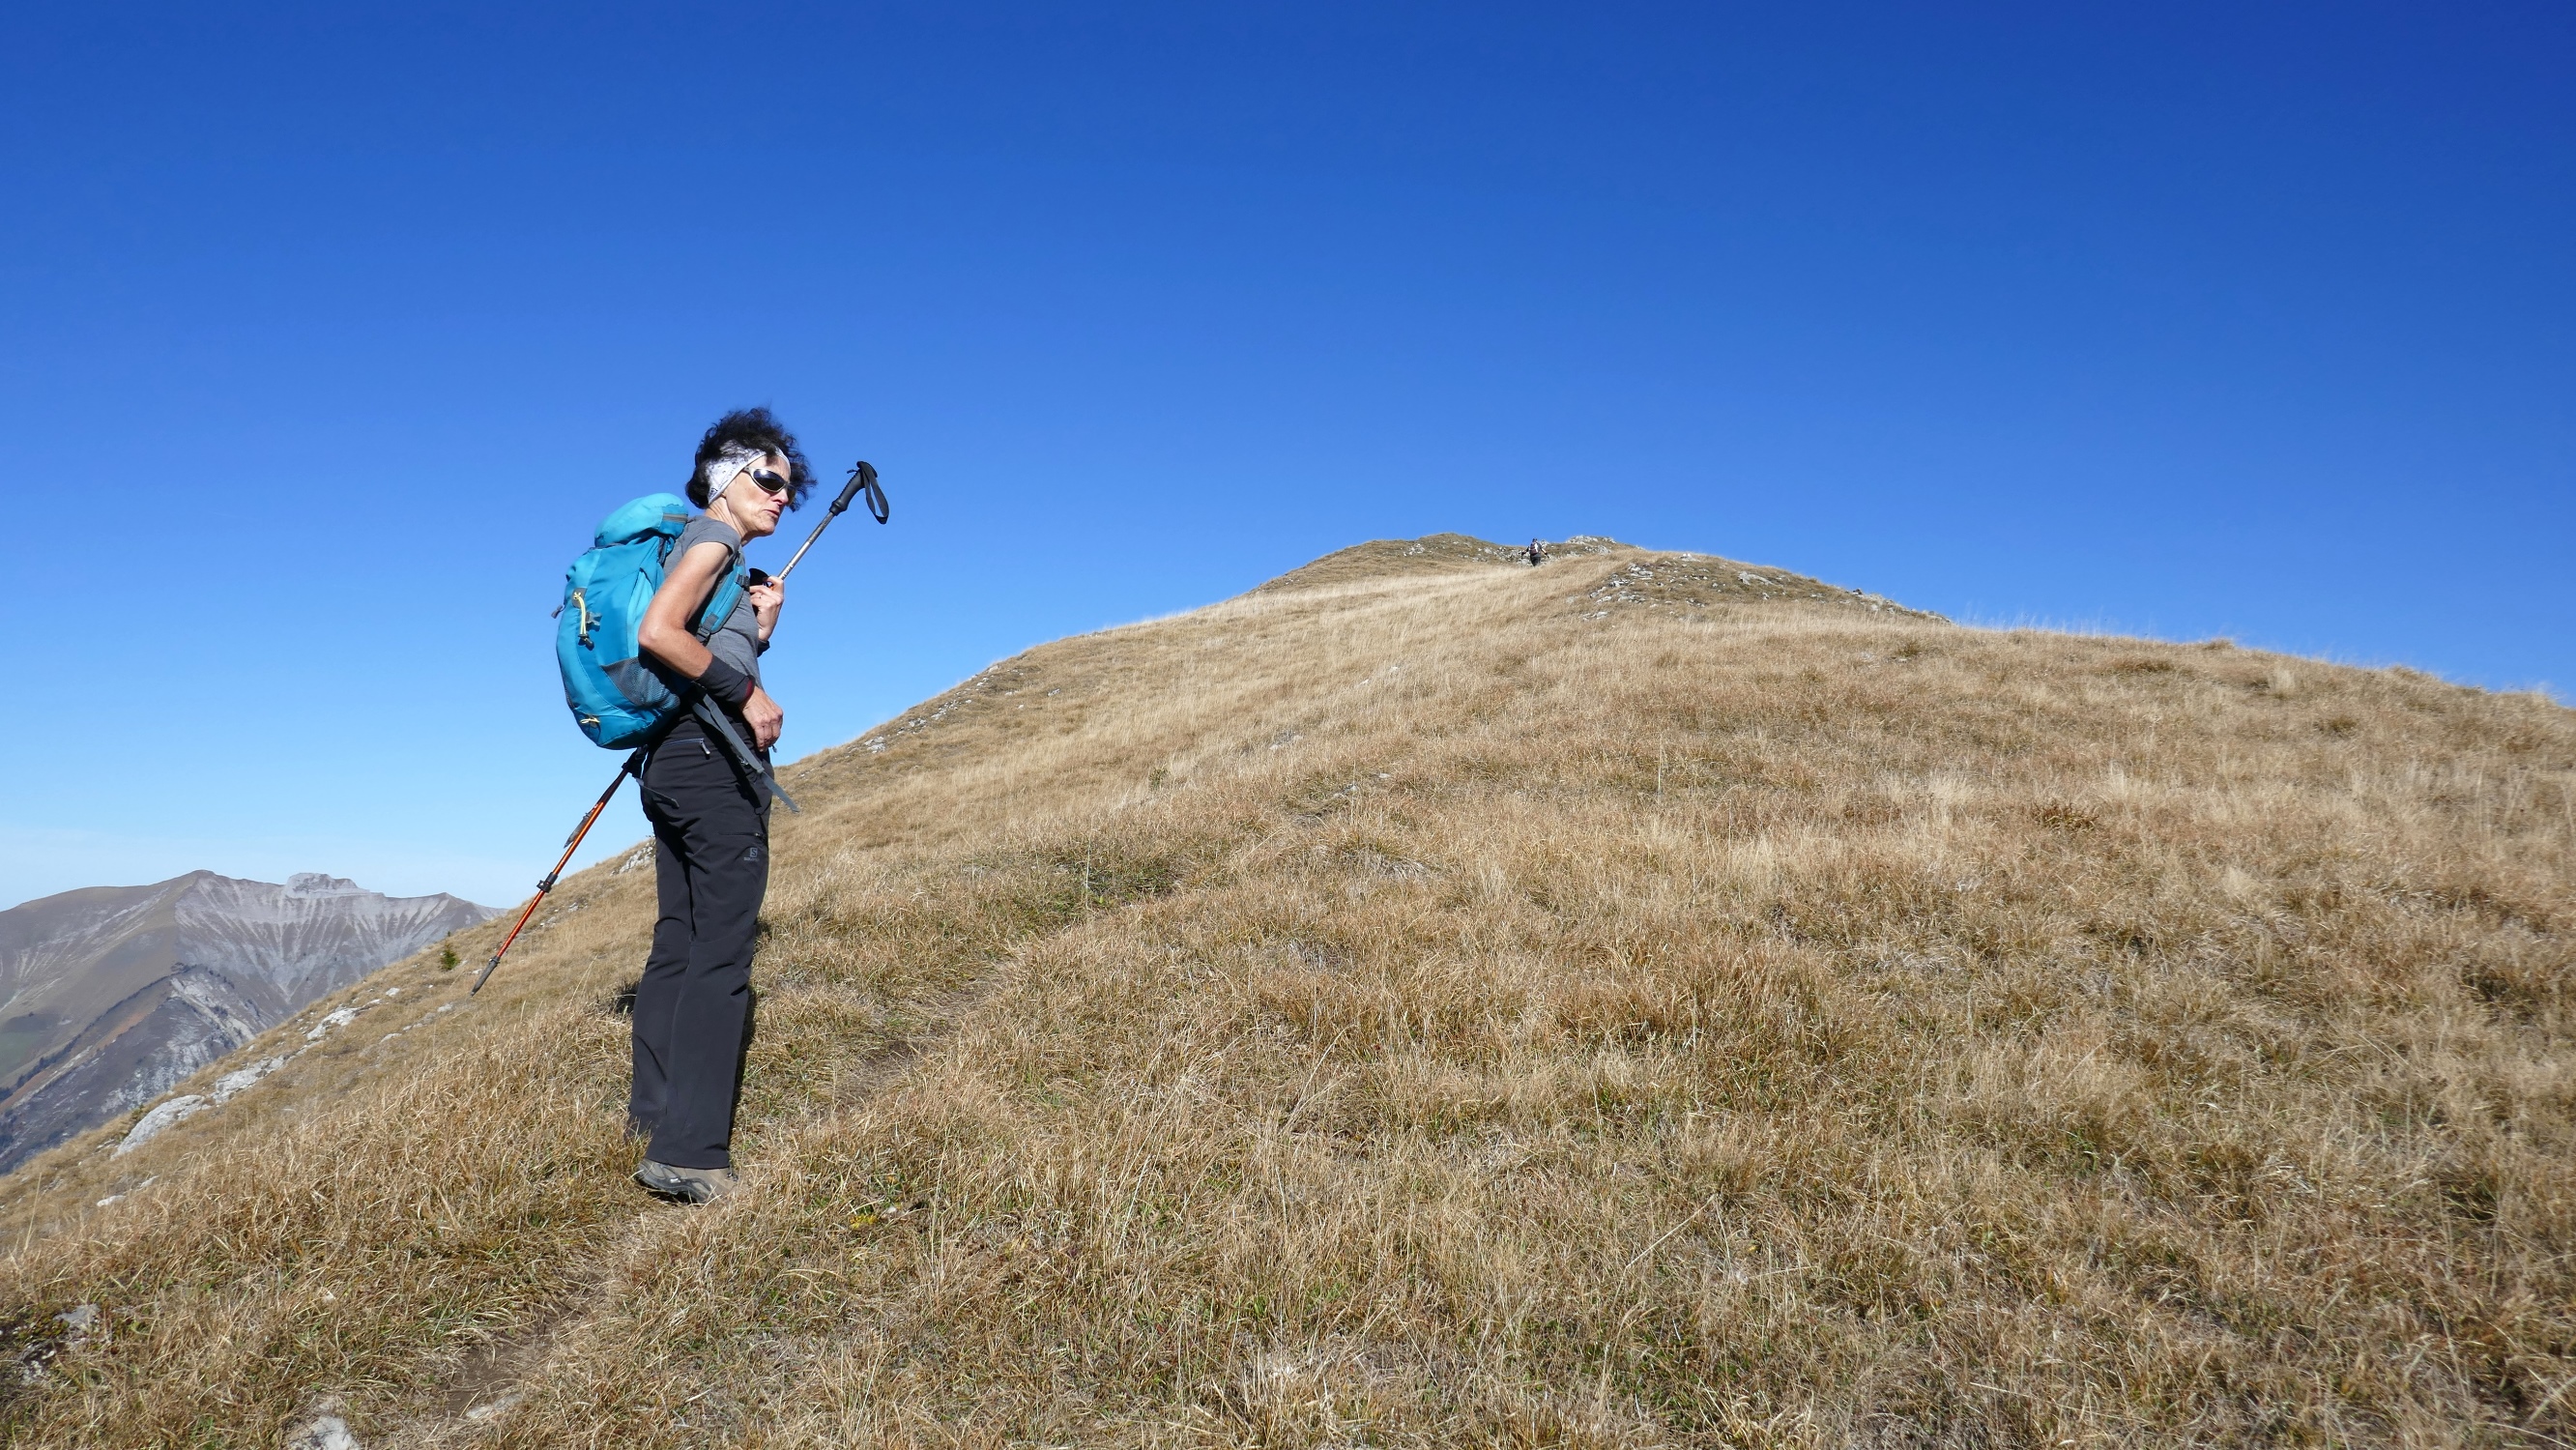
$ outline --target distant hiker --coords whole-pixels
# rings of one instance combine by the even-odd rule
[[[683,718],[652,747],[640,777],[643,806],[654,831],[659,915],[634,1003],[629,1131],[650,1137],[635,1180],[657,1193],[703,1204],[734,1184],[729,1149],[752,1013],[750,976],[756,925],[769,873],[767,753],[780,735],[784,713],[760,685],[759,656],[767,649],[783,603],[783,586],[759,573],[703,644],[693,625],[723,576],[738,567],[743,543],[775,532],[783,509],[800,505],[814,480],[796,441],[764,408],[728,413],[706,432],[696,452],[687,499],[706,512],[686,523],[669,553],[665,578],[646,610],[637,640],[659,674],[675,689],[699,688],[715,708]],[[755,761],[734,754],[745,735]]]
[[[1538,567],[1542,562],[1545,555],[1544,544],[1538,539],[1533,537],[1526,550],[1528,562],[1531,567]]]

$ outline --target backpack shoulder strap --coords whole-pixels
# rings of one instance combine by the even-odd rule
[[[701,606],[693,632],[702,644],[723,627],[747,590],[748,584],[740,545],[731,546],[729,564],[717,580],[708,598]]]

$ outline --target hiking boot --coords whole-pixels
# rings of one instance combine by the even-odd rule
[[[658,1195],[694,1204],[708,1203],[735,1188],[738,1180],[731,1169],[697,1169],[673,1166],[645,1158],[634,1172],[633,1178],[640,1186]]]

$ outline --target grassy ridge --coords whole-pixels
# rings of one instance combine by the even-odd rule
[[[2226,649],[1959,628],[1767,569],[1623,550],[1507,570],[1458,542],[1322,560],[1282,589],[1029,652],[794,773],[808,815],[781,821],[741,1155],[750,1190],[707,1212],[652,1208],[622,1183],[623,1022],[606,1009],[649,929],[649,872],[587,872],[483,1000],[424,960],[317,1007],[376,1004],[263,1086],[123,1160],[76,1142],[18,1177],[0,1306],[34,1372],[1,1410],[19,1443],[270,1445],[329,1396],[367,1445],[925,1443],[2528,1443],[2576,1437],[2569,959],[2576,722],[2547,702]],[[72,1344],[51,1316],[97,1303],[107,1331]]]

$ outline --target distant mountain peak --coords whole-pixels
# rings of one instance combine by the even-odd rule
[[[283,885],[197,871],[146,886],[90,888],[62,893],[0,912],[0,1172],[58,1141],[148,1099],[315,999],[494,913],[450,894],[394,898],[324,872],[295,872]]]

